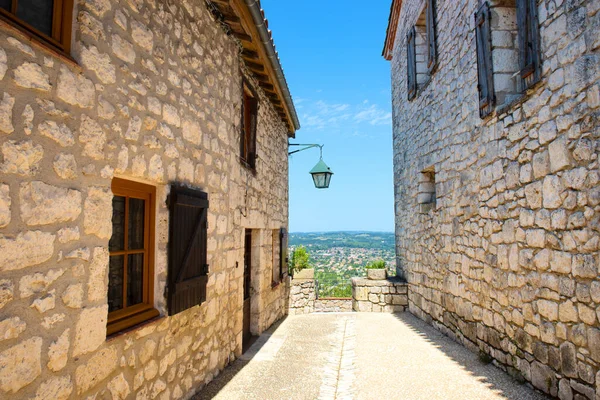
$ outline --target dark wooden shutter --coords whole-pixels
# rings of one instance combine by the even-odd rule
[[[281,228],[279,233],[280,239],[279,243],[280,245],[280,280],[287,274],[288,270],[288,234],[286,228]]]
[[[245,160],[247,155],[246,148],[245,116],[246,110],[246,99],[244,93],[244,85],[242,85],[242,94],[241,121],[240,144],[240,157]]]
[[[206,193],[177,186],[172,186],[169,202],[170,206],[169,268],[168,273],[168,307],[169,315],[173,315],[206,301],[206,288],[208,277],[207,252],[207,227],[208,197]]]
[[[492,56],[491,37],[491,16],[488,1],[483,3],[475,14],[476,43],[477,53],[478,81],[479,103],[479,113],[482,118],[488,115],[493,111],[495,104],[495,96],[493,78]]]
[[[437,57],[436,30],[436,0],[427,0],[427,12],[426,16],[427,20],[426,24],[427,32],[427,36],[428,56],[427,67],[430,74],[435,67],[437,62]]]
[[[518,27],[519,49],[520,73],[523,85],[523,90],[527,89],[537,82],[538,82],[541,76],[541,65],[539,45],[540,40],[539,35],[539,27],[538,22],[536,0],[517,0],[517,19]]]
[[[251,119],[250,126],[250,134],[249,153],[249,157],[248,161],[251,167],[254,168],[256,167],[256,141],[257,133],[258,111],[258,102],[256,96],[249,101]]]
[[[416,31],[414,27],[410,29],[407,35],[407,72],[408,94],[408,100],[414,99],[417,93],[417,82],[416,59],[416,50],[415,41]]]

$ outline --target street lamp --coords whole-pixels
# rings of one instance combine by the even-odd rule
[[[319,147],[320,151],[320,160],[313,168],[310,172],[313,178],[314,184],[317,189],[325,189],[329,187],[331,179],[333,173],[329,167],[325,163],[322,158],[322,150],[325,145],[313,144],[301,144],[289,143],[288,146],[304,146],[303,148],[289,152],[288,155],[292,155],[292,154],[312,148]]]

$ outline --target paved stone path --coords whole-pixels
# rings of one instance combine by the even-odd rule
[[[493,365],[481,362],[477,356],[410,314],[334,313],[291,316],[261,336],[252,347],[198,394],[193,400],[213,399],[270,400],[280,399],[309,400],[375,400],[394,399],[423,400],[485,400],[489,399],[540,400],[547,397],[519,383]]]

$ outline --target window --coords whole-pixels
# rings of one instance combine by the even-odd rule
[[[520,77],[523,83],[521,90],[525,90],[529,88],[540,80],[541,76],[540,42],[536,0],[517,0],[517,18],[519,45]]]
[[[435,208],[437,195],[436,193],[435,172],[433,167],[430,167],[422,172],[419,177],[418,194],[417,201],[419,205],[419,213],[426,213]]]
[[[272,233],[272,285],[274,286],[280,283],[281,277],[281,268],[280,255],[281,257],[280,230],[273,230]]]
[[[155,187],[114,177],[112,184],[113,198],[113,214],[112,219],[113,233],[109,243],[109,270],[108,301],[109,311],[107,333],[112,334],[157,316],[158,312],[153,306],[154,242],[154,213],[156,194]]]
[[[479,113],[481,118],[483,118],[491,113],[495,105],[495,99],[493,73],[492,67],[491,26],[491,17],[488,2],[483,3],[475,14],[476,43],[477,55],[478,77],[479,107]]]
[[[174,315],[206,301],[206,288],[208,280],[209,267],[207,261],[207,218],[209,202],[207,194],[201,191],[175,185],[171,189],[169,201],[170,207],[169,263],[168,272],[167,302],[169,315]]]
[[[415,41],[416,31],[414,27],[408,32],[407,38],[407,71],[408,93],[408,100],[411,100],[415,98],[417,93],[417,76],[416,67],[417,69],[416,60],[416,48]]]
[[[240,157],[243,163],[249,167],[255,170],[256,152],[256,136],[258,109],[258,104],[257,97],[255,93],[248,84],[244,80],[243,85],[242,112],[242,126],[240,152]]]
[[[56,50],[68,54],[70,50],[71,36],[71,24],[73,8],[73,0],[0,0],[0,17],[8,21],[22,30],[49,45]]]
[[[480,8],[476,15],[478,66],[480,73],[479,89],[481,102],[480,115],[484,117],[490,114],[496,105],[501,111],[520,98],[525,91],[539,81],[541,77],[541,62],[539,30],[537,12],[536,0],[491,0],[484,3]],[[485,72],[485,80],[480,76]]]
[[[408,99],[411,100],[415,98],[419,89],[428,83],[434,70],[437,65],[436,22],[436,15],[435,0],[426,0],[425,6],[420,14],[414,27],[409,30],[407,37],[407,60],[408,82]]]
[[[272,284],[274,286],[281,282],[287,272],[287,265],[288,261],[287,250],[287,232],[285,228],[272,231],[272,244],[273,242],[272,251],[273,255],[272,272]]]

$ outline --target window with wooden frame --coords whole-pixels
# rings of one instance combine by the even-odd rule
[[[427,70],[429,75],[431,75],[437,65],[437,38],[436,5],[436,0],[427,0],[425,12],[426,16],[427,50],[427,57],[426,64]]]
[[[537,4],[536,0],[517,0],[517,19],[519,46],[520,76],[522,82],[522,86],[521,90],[523,91],[529,88],[539,81],[541,77],[541,63],[540,40],[539,25],[537,11]]]
[[[495,104],[494,80],[492,61],[491,28],[491,16],[488,2],[484,2],[479,8],[475,14],[476,45],[477,57],[479,113],[482,119],[494,111]]]
[[[281,281],[281,251],[280,230],[278,229],[272,231],[272,286],[278,285]]]
[[[155,236],[154,232],[156,191],[155,187],[114,177],[112,182],[113,202],[113,213],[112,217],[113,233],[109,243],[109,267],[108,300],[109,310],[107,332],[110,335],[155,317],[160,313],[154,308],[153,296],[154,288],[154,258]]]
[[[169,196],[170,214],[169,253],[167,300],[169,315],[174,315],[206,301],[209,267],[207,261],[207,231],[208,227],[207,218],[209,202],[207,194],[202,191],[174,185]]]
[[[243,80],[242,95],[242,127],[240,145],[240,158],[242,163],[254,170],[256,166],[256,137],[258,114],[258,97],[246,80]]]
[[[408,99],[411,100],[417,96],[419,90],[423,88],[430,80],[433,73],[437,65],[436,23],[435,0],[426,0],[425,5],[414,26],[409,32],[407,36],[407,42],[408,52],[407,56],[408,66]]]
[[[56,50],[67,55],[70,51],[72,28],[73,0],[0,0],[0,18],[10,23],[34,38]]]
[[[417,93],[417,76],[415,37],[416,35],[414,27],[410,29],[407,35],[407,80],[408,100],[411,100],[415,98]]]
[[[272,244],[273,242],[272,251],[273,256],[272,271],[272,285],[275,286],[279,284],[288,272],[287,264],[288,266],[288,236],[285,227],[277,230],[272,230]]]
[[[478,66],[488,63],[485,67],[488,74],[492,76],[493,92],[487,93],[488,104],[482,108],[482,118],[489,114],[496,108],[502,112],[523,97],[523,93],[541,80],[541,59],[539,29],[536,0],[491,0],[485,2],[481,7],[475,20],[479,22],[477,34],[485,41],[478,49]],[[480,48],[486,49],[489,44],[489,62],[485,60],[480,64]],[[480,83],[480,94],[490,87]],[[478,46],[481,41],[478,36]]]

